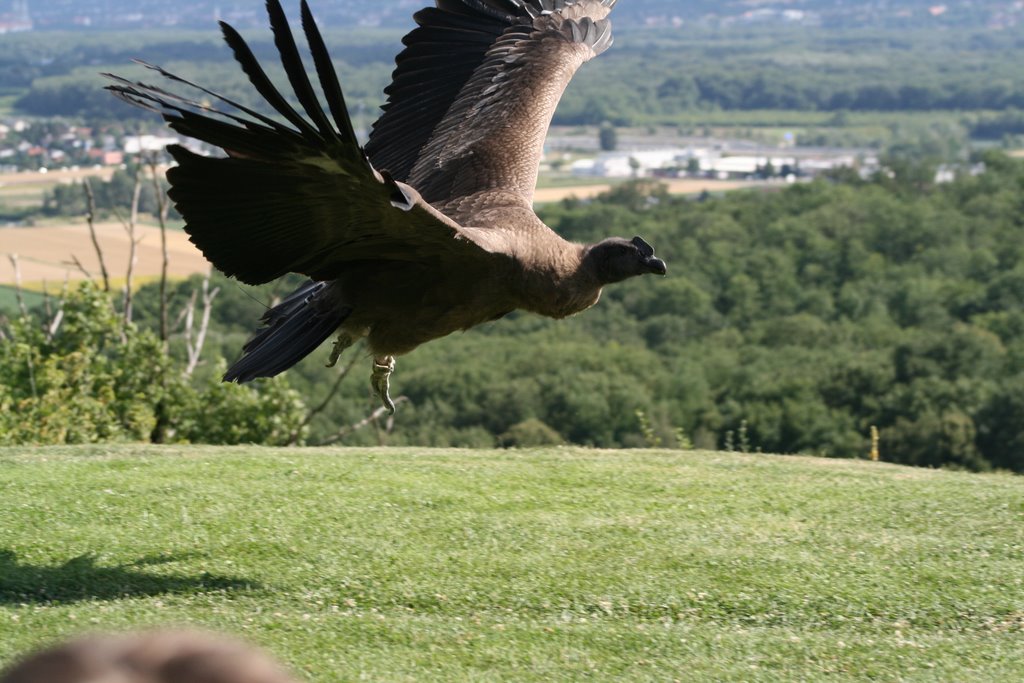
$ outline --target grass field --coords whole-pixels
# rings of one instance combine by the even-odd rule
[[[0,311],[4,311],[13,312],[18,310],[18,293],[15,287],[0,285]],[[22,299],[25,305],[30,308],[43,303],[44,299],[44,295],[40,293],[23,289],[21,292]]]
[[[79,169],[57,169],[45,172],[32,172],[0,173],[0,204],[12,208],[41,208],[45,195],[57,185],[79,182],[84,178],[92,178],[96,181],[108,181],[115,171],[111,166]]]
[[[875,463],[701,452],[554,450],[522,451],[265,449],[253,448],[89,446],[0,450],[0,665],[31,648],[78,632],[168,624],[193,625],[236,633],[268,649],[309,681],[569,681],[786,681],[807,680],[1024,681],[1024,478],[910,469]]]

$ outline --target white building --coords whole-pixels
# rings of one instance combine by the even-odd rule
[[[573,175],[588,175],[611,178],[643,177],[658,169],[673,168],[681,165],[685,167],[687,160],[691,155],[690,151],[677,148],[657,150],[604,152],[594,159],[579,160],[571,165]]]
[[[140,136],[129,136],[125,137],[123,145],[123,152],[130,154],[136,154],[143,152],[162,151],[167,145],[180,143],[179,138],[167,136],[142,135]]]
[[[745,177],[757,174],[770,165],[777,174],[782,168],[787,166],[792,170],[796,165],[796,159],[792,157],[743,156],[726,156],[717,158],[701,160],[701,171],[709,172],[722,179],[733,177]]]
[[[692,173],[721,179],[734,178],[747,178],[761,174],[770,165],[774,175],[815,176],[840,167],[863,168],[878,168],[877,158],[860,156],[846,151],[792,151],[786,156],[772,154],[770,150],[750,150],[754,153],[729,153],[726,149],[691,147],[687,148],[669,148],[658,150],[605,152],[596,157],[577,160],[570,167],[572,175],[618,178],[685,175]]]

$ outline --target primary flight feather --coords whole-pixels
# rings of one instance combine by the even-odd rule
[[[384,109],[363,149],[358,144],[326,46],[305,0],[301,4],[302,25],[327,110],[322,107],[278,0],[266,0],[274,40],[300,113],[272,83],[241,36],[222,22],[224,37],[253,86],[283,120],[267,116],[149,64],[170,81],[195,87],[227,110],[200,103],[155,86],[116,77],[110,90],[131,103],[159,111],[174,130],[224,150],[226,157],[205,157],[176,145],[167,148],[178,164],[168,172],[171,198],[184,218],[190,239],[219,270],[249,284],[262,284],[294,271],[311,279],[264,315],[262,328],[244,345],[242,357],[226,371],[225,380],[242,382],[283,372],[337,333],[332,361],[356,340],[365,339],[373,357],[372,385],[390,410],[395,409],[387,393],[395,358],[426,342],[521,309],[560,319],[596,304],[603,286],[645,273],[665,274],[666,266],[643,239],[610,238],[589,246],[566,241],[545,225],[533,211],[532,202],[545,137],[559,98],[578,67],[611,46],[609,13],[617,0],[441,0],[414,15],[418,27],[405,36]]]

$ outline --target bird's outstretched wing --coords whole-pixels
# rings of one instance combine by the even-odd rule
[[[439,266],[494,256],[473,235],[423,201],[412,188],[374,170],[356,141],[340,86],[323,41],[305,0],[302,4],[302,23],[331,118],[322,108],[306,71],[279,0],[266,0],[270,21],[285,72],[305,115],[298,112],[273,85],[238,32],[222,22],[223,36],[255,88],[286,122],[278,121],[154,66],[147,65],[171,81],[197,88],[227,110],[216,109],[157,87],[106,74],[117,83],[107,87],[128,102],[159,111],[175,131],[226,150],[227,158],[204,157],[178,145],[168,148],[178,165],[169,171],[170,196],[185,219],[189,237],[218,269],[247,283],[259,284],[293,271],[321,281],[336,278],[349,263],[374,260],[429,262]]]
[[[532,202],[543,145],[554,110],[567,84],[582,64],[611,46],[611,27],[606,17],[617,0],[437,0],[437,7],[423,9],[414,16],[419,26],[404,38],[405,50],[398,55],[385,111],[376,123],[365,151],[376,166],[418,189],[425,200],[443,208],[457,205],[460,199],[488,192],[528,207]]]

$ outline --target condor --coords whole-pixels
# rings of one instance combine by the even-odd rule
[[[279,0],[266,1],[274,39],[301,114],[271,82],[238,32],[222,22],[223,36],[254,87],[281,118],[272,118],[149,64],[168,80],[198,89],[218,106],[196,102],[158,87],[119,78],[108,88],[128,102],[158,111],[175,131],[222,149],[227,156],[206,158],[177,145],[167,148],[178,164],[168,172],[170,196],[185,220],[189,237],[217,269],[248,284],[265,283],[288,273],[304,274],[310,280],[267,312],[224,380],[243,382],[284,372],[336,333],[332,362],[355,341],[365,339],[373,357],[372,384],[385,405],[394,410],[388,391],[395,358],[428,341],[496,319],[517,308],[560,319],[596,304],[603,286],[648,273],[665,275],[666,265],[643,239],[612,237],[592,245],[565,241],[538,218],[532,207],[543,143],[558,101],[577,68],[612,44],[608,15],[617,0],[442,0],[414,15],[418,26],[405,37],[383,111],[363,149],[356,139],[336,72],[309,8],[303,0],[300,15],[326,111],[310,80]]]

